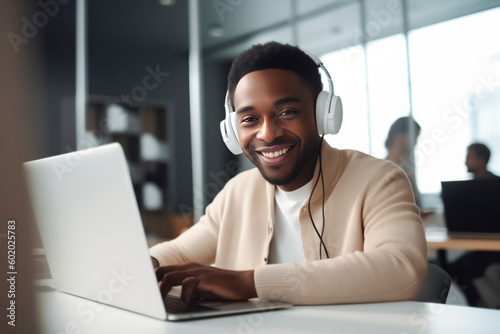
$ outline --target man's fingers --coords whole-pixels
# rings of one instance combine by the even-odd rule
[[[198,267],[201,265],[194,263],[190,263],[188,264],[180,265],[164,266],[156,268],[155,272],[156,276],[158,282],[162,281],[163,278],[166,274],[178,271],[183,271]]]
[[[188,265],[160,267],[156,271],[157,278],[160,282],[160,290],[163,297],[166,296],[173,286],[177,286],[181,285],[186,278],[191,277],[195,277],[197,270],[195,269],[200,266],[197,264],[186,264]]]
[[[189,277],[194,276],[188,272],[190,271],[174,271],[176,272],[171,272],[164,274],[160,282],[160,290],[163,297],[166,296],[173,286],[176,286],[181,285],[186,278]]]
[[[196,277],[186,277],[182,282],[182,288],[181,297],[180,297],[184,304],[189,307],[192,302],[197,299],[199,299],[199,294],[197,290],[198,287],[201,281],[201,279]]]
[[[157,279],[160,283],[160,288],[162,296],[166,296],[172,287],[182,285],[182,300],[187,304],[192,300],[200,298],[213,299],[243,300],[257,296],[253,279],[254,271],[231,271],[213,267],[200,265],[201,264],[191,263],[185,265],[160,267],[156,269],[156,273]]]
[[[159,285],[160,291],[163,298],[165,297],[174,285],[172,284],[167,280],[162,280]]]

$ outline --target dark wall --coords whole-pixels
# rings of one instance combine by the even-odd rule
[[[118,98],[123,94],[129,94],[136,85],[140,85],[147,72],[146,67],[169,73],[157,88],[148,92],[148,99],[171,101],[175,111],[175,165],[177,182],[175,186],[176,200],[175,206],[192,207],[193,196],[189,102],[189,46],[187,1],[177,1],[174,8],[158,7],[158,1],[143,3],[130,0],[109,0],[105,1],[89,0],[87,4],[88,20],[88,94],[93,95],[104,95]],[[24,121],[36,124],[38,134],[32,151],[24,160],[30,160],[65,153],[71,148],[76,148],[74,123],[68,110],[62,107],[63,100],[76,97],[76,58],[75,1],[59,6],[58,11],[27,45],[21,45],[21,49],[36,49],[39,77],[44,79],[33,83],[38,87],[37,96],[27,93],[27,98],[36,99],[33,113]],[[239,160],[227,150],[220,136],[219,123],[224,117],[224,97],[230,60],[205,60],[204,65],[204,109],[205,127],[204,148],[206,153],[205,186],[203,190],[204,202],[208,205],[229,177],[233,176],[234,165]],[[28,18],[42,9],[35,3],[27,14]],[[22,24],[19,20],[19,30]]]
[[[166,101],[172,104],[174,111],[175,133],[174,162],[176,184],[175,184],[173,209],[177,211],[180,203],[192,207],[192,173],[189,105],[189,70],[188,53],[189,43],[188,34],[187,1],[180,1],[172,8],[159,7],[158,2],[148,3],[129,1],[89,1],[88,10],[88,95],[103,95],[119,99],[124,95],[131,95],[135,86],[143,86],[143,79],[153,71],[158,71],[160,79],[156,88],[147,91],[147,99]],[[177,17],[176,21],[169,20],[173,16]],[[175,38],[170,37],[175,33]]]
[[[175,187],[176,201],[175,206],[181,203],[192,205],[191,148],[189,104],[188,57],[179,57],[170,55],[164,52],[150,52],[125,48],[101,47],[92,43],[89,58],[89,95],[104,95],[119,99],[124,95],[131,95],[133,87],[143,85],[143,78],[149,73],[146,68],[154,70],[158,69],[162,73],[161,81],[156,88],[147,92],[147,99],[159,100],[173,103],[175,130],[175,156],[174,161],[177,181]]]
[[[231,62],[218,60],[206,60],[204,63],[204,118],[205,124],[204,128],[205,134],[204,146],[206,159],[205,181],[203,192],[205,203],[210,203],[217,193],[231,177],[235,175],[234,171],[235,167],[239,166],[237,157],[230,152],[225,145],[222,139],[220,131],[220,123],[225,117],[224,102],[227,84],[227,77]]]
[[[187,1],[179,1],[174,8],[163,8],[156,2],[143,3],[134,1],[99,1],[91,0],[87,2],[88,90],[89,95],[104,95],[118,98],[123,94],[130,94],[134,87],[143,83],[143,78],[148,74],[146,67],[168,73],[156,89],[149,91],[147,98],[171,102],[175,112],[175,166],[178,182],[175,186],[176,202],[192,205],[191,148],[189,110],[189,82]],[[35,52],[36,56],[40,80],[33,84],[38,88],[34,111],[26,121],[36,124],[37,130],[36,146],[25,160],[31,160],[63,153],[76,148],[74,120],[74,109],[63,108],[63,101],[76,98],[76,57],[75,0],[59,7],[56,14],[50,17],[48,21],[26,45],[20,45],[20,52]],[[36,4],[31,6],[26,16],[29,19],[42,9]],[[26,98],[35,99],[35,95],[27,93]],[[19,31],[24,23],[19,20]],[[172,17],[178,18],[173,22]]]
[[[30,39],[28,44],[20,46],[20,52],[34,52],[37,67],[32,70],[32,83],[36,90],[36,94],[26,92],[25,98],[31,99],[34,107],[29,120],[36,127],[37,137],[33,144],[35,147],[25,160],[31,160],[64,153],[64,148],[66,144],[61,141],[61,102],[67,96],[74,96],[76,79],[75,68],[76,57],[75,50],[75,2],[70,2],[59,6],[54,15],[47,15],[48,19],[46,24],[38,26],[36,35]],[[46,12],[37,4],[33,4],[25,17],[33,24],[33,17]]]

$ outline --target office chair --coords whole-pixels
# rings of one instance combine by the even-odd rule
[[[496,309],[500,309],[500,263],[495,263],[488,266],[485,271],[483,276],[478,278],[474,279],[473,283],[479,295],[481,300],[485,307]]]
[[[452,284],[452,279],[449,274],[440,267],[432,263],[428,263],[428,270],[427,275],[422,286],[417,300],[421,302],[425,302],[440,303],[445,304]]]

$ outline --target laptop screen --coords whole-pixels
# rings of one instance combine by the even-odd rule
[[[460,181],[450,181],[442,182],[442,196],[444,207],[446,223],[449,232],[476,233],[500,233],[500,177],[493,179],[476,180]]]

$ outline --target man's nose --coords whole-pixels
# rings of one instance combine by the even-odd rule
[[[273,118],[269,118],[264,120],[261,125],[257,134],[257,138],[266,142],[271,143],[275,139],[279,137],[283,136],[284,132],[283,126],[279,120]]]

